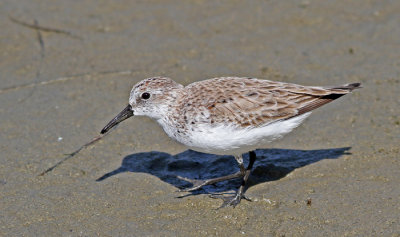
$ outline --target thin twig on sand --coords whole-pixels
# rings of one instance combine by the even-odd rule
[[[72,158],[80,152],[81,150],[93,145],[99,141],[111,132],[116,126],[115,127],[106,133],[95,137],[89,142],[83,145],[79,148],[73,152],[69,154],[66,154],[66,157],[59,161],[54,165],[44,171],[37,176],[43,176],[48,173],[50,172],[63,163],[68,160]]]
[[[31,24],[17,19],[11,16],[9,16],[9,19],[13,22],[20,25],[33,29],[41,31],[54,33],[67,35],[68,36],[72,38],[78,39],[82,40],[83,38],[65,30],[41,26],[37,24]]]
[[[86,77],[92,77],[100,75],[114,75],[112,74],[123,75],[130,74],[135,70],[109,70],[111,71],[107,71],[95,72],[78,74],[70,76],[61,77],[51,80],[31,83],[21,84],[23,85],[12,86],[0,89],[0,94],[6,92],[17,90],[25,88],[29,88],[34,87],[38,85],[43,85],[52,84],[58,82],[63,82],[79,78]]]
[[[37,68],[36,72],[36,76],[33,83],[36,84],[40,81],[41,73],[45,56],[45,46],[44,41],[42,36],[41,31],[36,29],[37,38],[40,48],[40,56],[39,65]],[[28,95],[18,101],[18,103],[24,102],[34,94],[36,88],[34,85],[33,88]],[[34,26],[38,26],[38,22],[35,18],[34,21]]]

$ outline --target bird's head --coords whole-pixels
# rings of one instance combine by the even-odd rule
[[[184,87],[169,78],[161,77],[154,77],[142,80],[133,87],[130,93],[129,104],[113,119],[101,130],[102,135],[124,120],[134,115],[147,116],[156,119],[162,118],[168,110],[169,106],[173,105],[177,97],[177,91]]]

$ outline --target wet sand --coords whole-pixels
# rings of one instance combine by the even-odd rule
[[[169,236],[207,236],[211,235],[230,236],[400,236],[400,169],[399,152],[400,130],[400,57],[400,23],[399,19],[400,3],[393,1],[222,1],[212,3],[205,1],[83,1],[5,1],[0,2],[0,105],[0,145],[0,236]],[[157,75],[168,76],[183,84],[219,76],[249,76],[309,85],[339,85],[351,82],[361,82],[365,87],[315,111],[305,123],[283,139],[257,151],[258,158],[247,194],[254,202],[243,201],[235,208],[216,209],[222,204],[222,200],[209,198],[208,193],[234,191],[238,183],[228,182],[193,193],[179,193],[177,188],[186,184],[175,177],[207,178],[236,171],[234,158],[195,153],[169,139],[156,123],[147,118],[136,117],[123,123],[107,137],[43,176],[39,174],[97,135],[103,126],[126,105],[131,86],[142,79]]]

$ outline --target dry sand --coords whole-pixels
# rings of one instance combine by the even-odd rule
[[[394,1],[184,1],[106,1],[2,0],[0,4],[0,143],[1,147],[0,170],[0,236],[210,236],[400,236],[400,169],[399,152],[400,130],[400,1]],[[222,204],[221,200],[208,198],[207,192],[235,190],[236,183],[225,183],[193,194],[176,192],[181,184],[174,175],[199,178],[235,171],[233,158],[194,153],[171,141],[154,122],[147,118],[136,117],[125,122],[98,143],[43,176],[37,175],[97,135],[102,127],[127,104],[130,87],[141,79],[157,75],[168,76],[183,84],[218,76],[249,76],[309,85],[338,85],[350,82],[362,82],[364,88],[318,110],[294,132],[266,149],[257,151],[259,158],[247,193],[254,202],[243,201],[237,208],[216,209]]]

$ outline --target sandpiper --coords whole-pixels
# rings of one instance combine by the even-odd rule
[[[184,179],[194,185],[181,191],[193,191],[210,184],[234,178],[242,178],[242,183],[235,195],[225,200],[223,206],[229,205],[235,206],[243,199],[248,199],[244,194],[247,181],[256,158],[255,149],[264,148],[270,142],[283,136],[291,131],[307,118],[313,110],[338,98],[360,87],[361,83],[354,83],[333,87],[325,87],[305,86],[289,83],[243,77],[220,77],[197,82],[184,86],[167,77],[153,77],[141,81],[134,86],[130,93],[129,104],[101,130],[102,135],[124,120],[132,116],[147,116],[157,121],[166,132],[168,136],[194,150],[202,152],[224,155],[233,155],[238,163],[240,170],[236,173],[222,177],[205,180],[196,180]],[[249,151],[249,163],[246,169],[244,166],[242,154]]]

